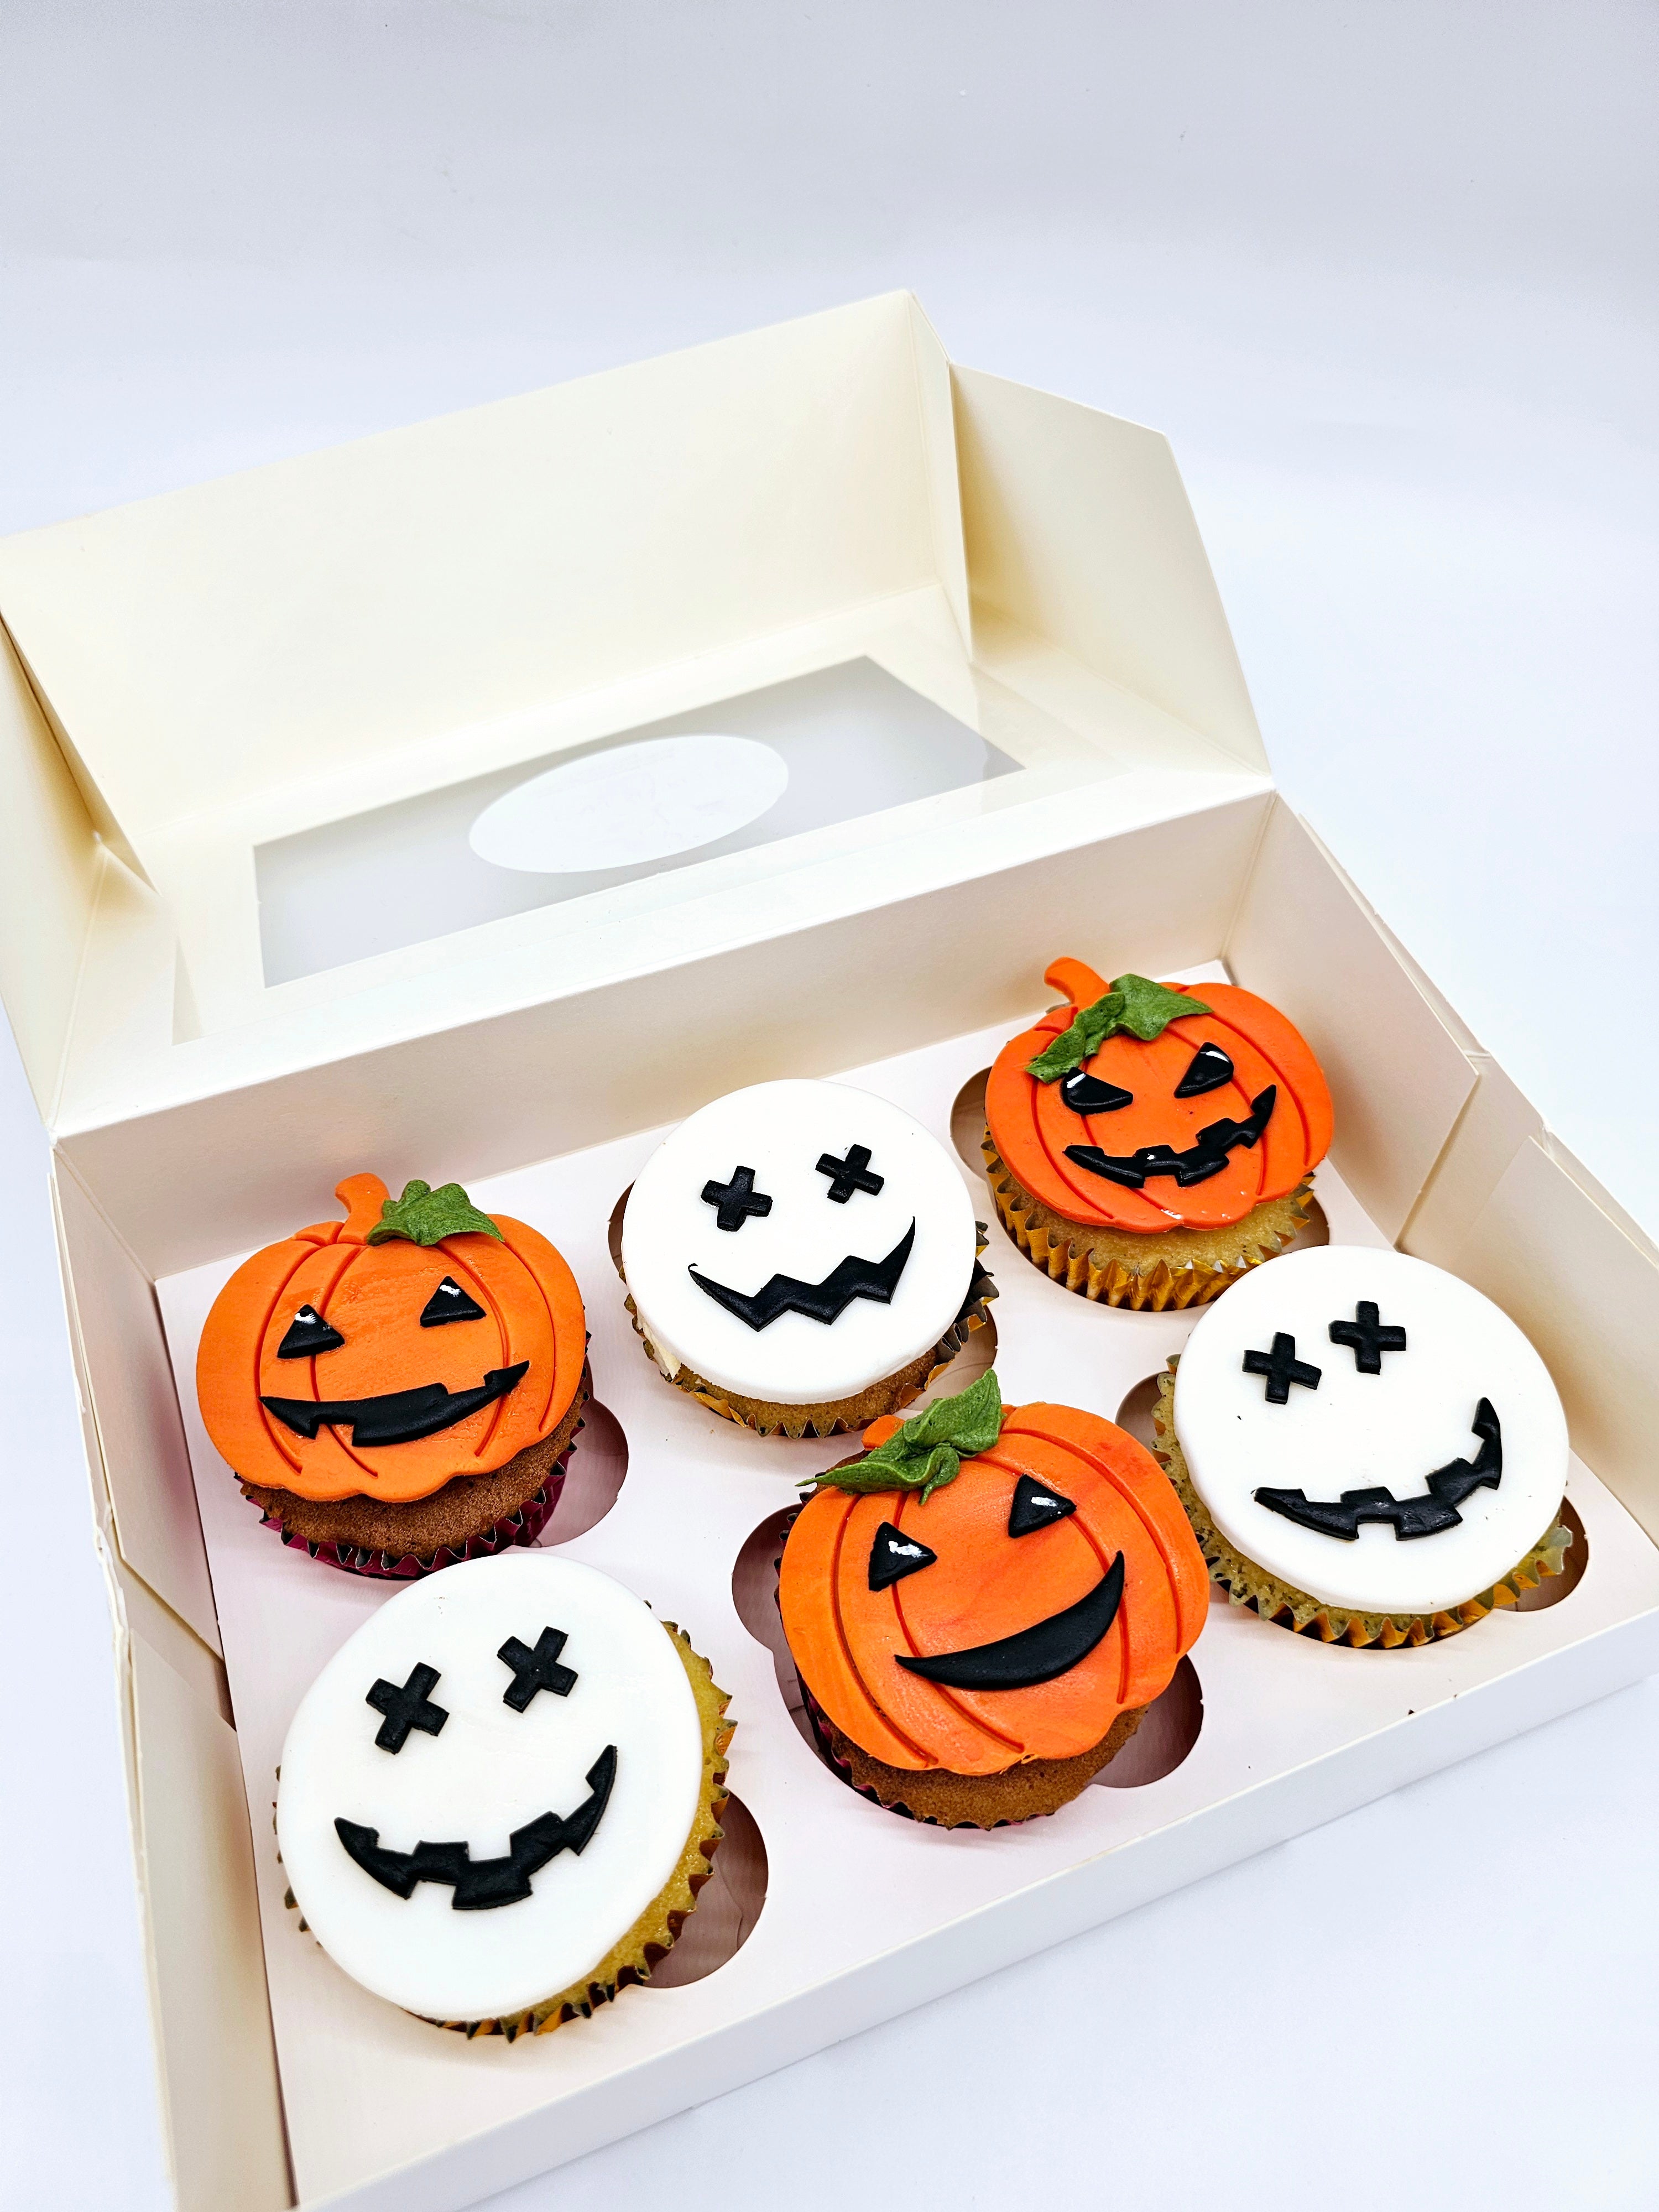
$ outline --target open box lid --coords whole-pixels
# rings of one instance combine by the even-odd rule
[[[42,1112],[58,1131],[97,1126],[902,898],[1266,788],[1267,761],[1212,575],[1166,441],[1133,424],[951,365],[913,299],[899,293],[0,542],[4,787],[0,791],[0,980]],[[431,872],[441,933],[275,982],[261,931],[260,854],[477,779],[706,712],[815,672],[868,665],[993,750],[1006,773],[887,805],[566,901],[453,928],[442,922],[444,870]]]

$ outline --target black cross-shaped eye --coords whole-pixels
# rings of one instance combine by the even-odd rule
[[[817,1160],[817,1171],[831,1178],[827,1196],[834,1202],[845,1205],[855,1191],[877,1195],[884,1187],[884,1178],[868,1171],[872,1156],[869,1149],[859,1145],[850,1145],[844,1161],[826,1152]]]
[[[1204,1094],[1233,1080],[1235,1073],[1234,1065],[1228,1054],[1214,1043],[1206,1042],[1196,1051],[1180,1084],[1175,1088],[1173,1097],[1182,1099]]]
[[[419,1325],[427,1328],[487,1318],[484,1309],[450,1277],[446,1276],[434,1291],[419,1317]]]
[[[1119,1109],[1133,1102],[1133,1091],[1100,1079],[1079,1068],[1062,1078],[1060,1088],[1062,1101],[1068,1109],[1082,1115],[1108,1113]]]
[[[503,1701],[522,1714],[538,1692],[544,1690],[561,1697],[568,1696],[579,1679],[576,1672],[557,1662],[568,1638],[565,1632],[544,1626],[533,1650],[516,1638],[510,1638],[499,1648],[498,1656],[514,1672],[515,1679],[503,1693]]]
[[[773,1197],[754,1189],[755,1170],[744,1164],[735,1167],[730,1182],[723,1185],[712,1179],[704,1184],[701,1194],[702,1200],[716,1207],[717,1226],[723,1231],[737,1232],[749,1216],[763,1217],[770,1213]]]
[[[1380,1325],[1379,1308],[1374,1302],[1358,1302],[1354,1322],[1339,1320],[1331,1322],[1328,1331],[1331,1342],[1352,1348],[1358,1373],[1376,1376],[1382,1372],[1382,1352],[1402,1351],[1407,1348],[1407,1332],[1402,1325]]]
[[[1022,1537],[1051,1525],[1077,1511],[1076,1503],[1047,1485],[1040,1484],[1026,1474],[1019,1477],[1011,1505],[1007,1532],[1011,1538]]]
[[[1295,1336],[1281,1332],[1274,1334],[1271,1353],[1247,1349],[1242,1360],[1244,1373],[1267,1377],[1266,1401],[1281,1405],[1288,1402],[1291,1386],[1296,1384],[1312,1389],[1317,1389],[1322,1375],[1321,1368],[1297,1360]]]
[[[300,1307],[277,1348],[276,1358],[286,1360],[309,1357],[341,1347],[345,1340],[339,1332],[320,1316],[314,1307],[308,1304]]]
[[[913,1537],[907,1535],[889,1521],[882,1522],[872,1540],[868,1568],[868,1588],[876,1593],[936,1562],[938,1554]]]
[[[428,1694],[440,1678],[438,1670],[423,1662],[417,1662],[401,1687],[382,1678],[376,1680],[366,1696],[366,1703],[385,1716],[374,1740],[379,1747],[394,1755],[401,1751],[412,1729],[436,1737],[448,1718],[448,1711],[430,1701]]]

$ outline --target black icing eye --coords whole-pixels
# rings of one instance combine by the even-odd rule
[[[310,1357],[342,1347],[345,1339],[319,1315],[313,1304],[301,1305],[277,1348],[276,1358],[285,1360]]]
[[[833,1203],[846,1204],[855,1191],[875,1195],[884,1188],[884,1178],[870,1171],[871,1152],[860,1145],[851,1145],[843,1161],[825,1152],[816,1163],[817,1171],[831,1178],[827,1195]]]
[[[769,1214],[773,1202],[772,1196],[756,1190],[754,1184],[755,1170],[744,1164],[735,1167],[729,1182],[722,1184],[712,1179],[704,1184],[701,1194],[703,1201],[717,1208],[716,1218],[719,1230],[733,1232],[740,1230],[748,1216],[763,1217]]]
[[[1242,1364],[1244,1373],[1266,1377],[1265,1401],[1282,1406],[1288,1403],[1291,1384],[1316,1390],[1322,1376],[1322,1369],[1297,1359],[1295,1335],[1280,1332],[1274,1334],[1270,1353],[1254,1349],[1245,1350]]]
[[[544,1690],[562,1698],[568,1695],[580,1678],[575,1671],[557,1662],[567,1639],[566,1632],[545,1626],[532,1649],[512,1636],[500,1647],[497,1656],[513,1670],[515,1679],[503,1692],[503,1702],[522,1714],[539,1692]]]
[[[1354,1321],[1334,1320],[1329,1323],[1328,1333],[1331,1342],[1352,1348],[1358,1373],[1379,1376],[1382,1367],[1382,1354],[1385,1352],[1403,1352],[1407,1347],[1407,1331],[1402,1325],[1380,1325],[1379,1307],[1374,1303],[1364,1300],[1357,1304]]]
[[[1063,1078],[1060,1085],[1062,1102],[1073,1111],[1084,1115],[1116,1111],[1133,1102],[1133,1091],[1101,1080],[1078,1068]]]
[[[426,1328],[487,1318],[484,1309],[450,1277],[446,1276],[434,1291],[419,1317],[419,1326]]]
[[[379,1678],[366,1695],[366,1703],[385,1716],[374,1740],[379,1747],[395,1755],[401,1751],[412,1729],[436,1737],[449,1717],[447,1710],[430,1701],[428,1694],[440,1678],[438,1670],[423,1662],[417,1662],[402,1686]]]
[[[1040,1484],[1028,1475],[1021,1475],[1017,1484],[1009,1514],[1008,1535],[1018,1539],[1051,1525],[1077,1511],[1076,1503],[1045,1484]]]
[[[1234,1065],[1228,1054],[1213,1042],[1205,1042],[1197,1049],[1180,1084],[1176,1086],[1173,1095],[1176,1098],[1187,1098],[1204,1094],[1233,1080],[1235,1073]]]
[[[935,1563],[938,1555],[912,1536],[908,1536],[890,1522],[884,1522],[878,1529],[872,1541],[868,1570],[868,1588],[876,1593]]]

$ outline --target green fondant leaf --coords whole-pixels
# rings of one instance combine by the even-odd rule
[[[957,1395],[939,1400],[856,1462],[815,1478],[817,1482],[859,1494],[898,1490],[919,1490],[923,1503],[939,1488],[956,1479],[962,1459],[989,1449],[1000,1432],[1003,1408],[999,1385],[994,1369]]]
[[[492,1218],[472,1206],[460,1184],[453,1182],[434,1190],[423,1181],[409,1181],[400,1199],[384,1200],[380,1221],[369,1231],[365,1242],[373,1246],[397,1237],[428,1247],[447,1237],[470,1232],[483,1233],[501,1242],[501,1233]]]
[[[1070,1026],[1026,1066],[1028,1073],[1046,1085],[1058,1080],[1089,1060],[1110,1036],[1124,1030],[1146,1042],[1156,1039],[1170,1022],[1185,1015],[1208,1013],[1212,1010],[1204,1002],[1137,975],[1127,974],[1116,979],[1109,991],[1089,1006],[1079,1010]]]

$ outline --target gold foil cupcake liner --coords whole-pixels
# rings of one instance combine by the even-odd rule
[[[979,1261],[988,1241],[985,1224],[978,1222],[975,1269],[962,1310],[935,1346],[904,1368],[848,1399],[830,1403],[793,1405],[757,1400],[720,1389],[683,1364],[670,1375],[641,1325],[631,1294],[626,1300],[628,1311],[645,1351],[667,1379],[716,1415],[763,1435],[824,1437],[861,1430],[874,1420],[910,1405],[948,1366],[975,1330],[986,1325],[988,1304],[998,1295],[994,1280]]]
[[[730,1696],[715,1684],[710,1663],[693,1650],[689,1637],[673,1623],[664,1621],[694,1693],[702,1729],[703,1771],[697,1810],[678,1865],[665,1887],[630,1929],[580,1980],[561,1992],[509,2015],[467,2021],[411,2015],[470,2038],[498,2033],[510,2042],[523,2035],[548,2033],[576,2017],[586,2018],[631,1984],[649,1984],[653,1969],[674,1946],[712,1869],[711,1863],[724,1834],[720,1821],[726,1802],[727,1752],[736,1725],[725,1718]],[[289,1888],[283,1901],[297,1912],[297,1900]]]
[[[1458,1633],[1501,1607],[1516,1606],[1522,1594],[1565,1571],[1565,1553],[1573,1540],[1571,1529],[1556,1521],[1525,1555],[1493,1585],[1455,1607],[1427,1614],[1366,1613],[1329,1605],[1273,1576],[1242,1554],[1221,1534],[1195,1488],[1175,1431],[1172,1403],[1176,1358],[1159,1379],[1159,1398],[1153,1414],[1156,1455],[1181,1499],[1214,1580],[1226,1589],[1231,1604],[1249,1607],[1266,1620],[1330,1644],[1338,1642],[1356,1649],[1418,1646]]]
[[[1005,1230],[1030,1260],[1065,1287],[1091,1300],[1138,1310],[1176,1310],[1210,1302],[1250,1270],[1280,1253],[1308,1222],[1312,1185],[1306,1178],[1295,1192],[1260,1204],[1239,1222],[1215,1230],[1181,1229],[1145,1235],[1069,1221],[1024,1190],[1002,1160],[988,1130],[981,1145],[994,1204]]]

